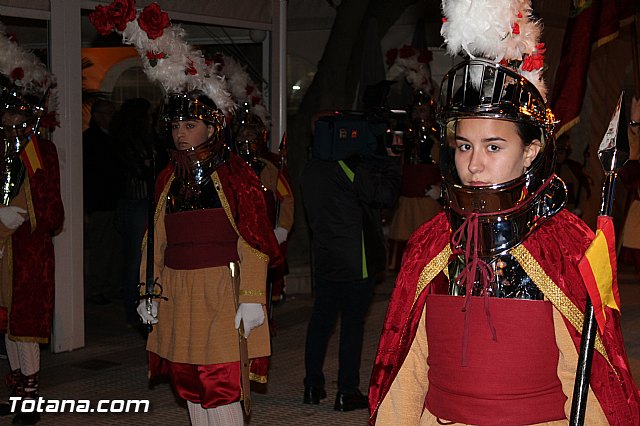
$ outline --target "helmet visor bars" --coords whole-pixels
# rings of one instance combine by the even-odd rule
[[[441,109],[438,114],[438,121],[443,125],[453,119],[465,117],[476,117],[499,118],[513,121],[526,122],[541,128],[547,133],[551,131],[554,124],[553,116],[546,106],[543,98],[535,86],[523,77],[510,69],[486,60],[476,59],[460,63],[449,71],[445,76],[441,87],[440,100]]]
[[[167,101],[163,107],[162,118],[163,122],[168,126],[173,121],[194,120],[202,120],[220,128],[224,127],[225,123],[224,114],[214,107],[207,105],[199,99],[191,97],[189,94],[174,93],[169,95]]]

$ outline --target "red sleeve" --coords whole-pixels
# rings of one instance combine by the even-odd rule
[[[261,185],[256,174],[252,170],[242,159],[235,154],[231,153],[229,160],[217,170],[221,180],[222,186],[239,230],[240,234],[252,247],[269,256],[270,262],[269,267],[275,267],[284,261],[276,239],[267,212]]]
[[[62,227],[64,219],[64,211],[60,189],[60,172],[57,152],[54,144],[47,140],[39,140],[39,146],[42,159],[43,167],[37,170],[30,180],[31,197],[33,202],[36,219],[36,226],[41,232],[52,233],[59,231]]]

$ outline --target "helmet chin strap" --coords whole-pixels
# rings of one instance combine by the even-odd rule
[[[463,335],[462,362],[462,366],[467,366],[467,353],[469,321],[470,319],[469,310],[471,306],[471,297],[477,280],[483,289],[484,307],[487,321],[493,340],[497,340],[496,330],[491,317],[489,306],[489,285],[494,279],[494,273],[491,267],[478,254],[478,212],[473,212],[466,219],[462,226],[456,230],[452,236],[452,242],[456,254],[464,254],[464,267],[456,279],[457,285],[465,289],[465,301],[462,309],[465,313],[465,319]],[[463,238],[466,234],[466,239],[464,251],[461,250]]]

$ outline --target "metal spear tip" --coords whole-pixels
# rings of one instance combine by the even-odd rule
[[[620,119],[623,102],[624,91],[622,91],[606,132],[600,145],[598,151],[598,156],[604,170],[605,174],[616,172],[620,169],[629,158],[629,146],[626,125],[621,126]]]

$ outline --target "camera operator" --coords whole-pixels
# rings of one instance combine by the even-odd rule
[[[357,119],[348,122],[349,117],[332,117],[320,122],[332,130],[331,135],[316,128],[312,159],[306,164],[302,174],[303,201],[312,235],[313,276],[315,285],[315,304],[308,326],[305,351],[304,404],[318,404],[326,395],[323,367],[328,342],[339,313],[341,318],[339,358],[338,387],[334,405],[335,411],[348,411],[367,408],[367,397],[359,391],[361,356],[364,320],[377,278],[386,267],[386,247],[382,230],[381,209],[393,207],[399,190],[400,178],[400,160],[385,143],[386,129],[378,123],[370,123]]]

